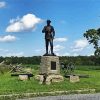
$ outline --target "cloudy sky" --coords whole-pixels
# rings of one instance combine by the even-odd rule
[[[54,51],[57,55],[68,56],[87,55],[92,55],[94,51],[93,46],[88,44],[87,40],[83,37],[83,33],[87,30],[92,28],[96,28],[96,29],[100,27],[100,0],[0,0],[0,56],[28,56],[43,55],[45,52],[44,34],[41,31],[45,24],[46,24],[45,20],[49,19],[53,22],[51,24],[54,26],[56,34],[54,42]]]

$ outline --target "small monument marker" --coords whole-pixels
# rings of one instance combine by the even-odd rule
[[[70,75],[70,82],[73,83],[79,82],[80,80],[78,75]]]

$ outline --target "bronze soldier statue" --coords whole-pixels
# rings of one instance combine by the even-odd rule
[[[42,31],[42,33],[45,33],[45,41],[46,49],[46,53],[43,55],[46,56],[50,55],[55,56],[55,54],[53,52],[53,40],[55,35],[55,31],[53,27],[53,26],[50,25],[51,21],[49,20],[47,20],[47,25],[45,26],[44,27]],[[51,50],[51,54],[48,53],[48,47],[50,43]]]

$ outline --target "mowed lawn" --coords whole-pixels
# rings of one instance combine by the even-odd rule
[[[79,70],[75,70],[75,72],[73,73],[78,74],[85,74],[91,76],[88,78],[80,78],[80,82],[75,83],[71,83],[69,82],[69,78],[65,78],[63,82],[57,83],[53,83],[50,85],[41,85],[40,86],[39,81],[35,80],[33,76],[30,80],[26,81],[22,81],[18,80],[18,77],[11,77],[11,74],[10,73],[6,73],[3,75],[0,74],[0,94],[6,94],[21,93],[31,93],[35,92],[38,93],[36,92],[56,91],[64,91],[73,90],[88,89],[96,89],[96,91],[100,91],[100,70],[91,70],[85,71]],[[35,70],[34,69],[33,74],[35,73],[35,75],[37,71]]]

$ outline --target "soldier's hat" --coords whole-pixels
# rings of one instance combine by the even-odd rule
[[[47,23],[51,23],[51,21],[49,20],[47,20]]]

